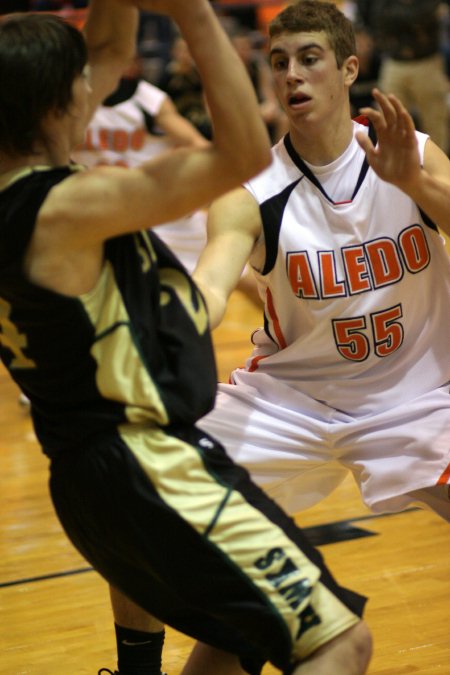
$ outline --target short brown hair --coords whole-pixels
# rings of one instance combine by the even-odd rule
[[[270,39],[283,33],[318,32],[324,32],[327,36],[329,43],[335,54],[337,64],[340,69],[348,57],[356,54],[356,46],[353,25],[349,19],[340,11],[334,3],[320,0],[297,0],[279,13],[268,26]]]

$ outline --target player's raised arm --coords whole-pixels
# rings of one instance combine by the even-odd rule
[[[142,9],[169,14],[178,25],[187,43],[201,77],[214,127],[214,144],[223,157],[225,169],[227,162],[231,177],[224,176],[224,181],[229,183],[222,192],[236,186],[236,175],[243,181],[261,170],[270,161],[268,135],[265,126],[258,113],[259,107],[253,86],[239,56],[223,30],[208,0],[136,0],[135,4]]]
[[[258,113],[259,108],[253,86],[239,56],[221,26],[208,0],[192,0],[188,3],[183,0],[139,0],[136,4],[141,8],[169,14],[178,25],[188,46],[200,74],[212,121],[214,133],[214,151],[220,160],[220,177],[215,196],[221,194],[262,170],[270,162],[270,147],[266,128]]]
[[[92,93],[90,102],[91,114],[106,97],[115,90],[125,68],[135,53],[136,45],[138,18],[138,12],[131,2],[125,2],[121,0],[90,0],[86,22],[83,31],[87,45],[89,69],[88,75]]]
[[[174,220],[205,205],[259,172],[270,162],[270,145],[266,128],[261,118],[254,89],[243,65],[208,0],[166,0],[138,2],[140,8],[167,12],[177,24],[187,42],[201,77],[213,125],[213,140],[208,148],[182,148],[126,171],[113,167],[98,168],[67,180],[53,198],[53,205],[58,211],[57,196],[59,203],[58,222],[64,221],[66,225],[65,234],[60,230],[61,239],[67,235],[66,246],[70,249],[95,245],[113,236]]]

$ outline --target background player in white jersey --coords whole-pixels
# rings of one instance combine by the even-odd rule
[[[166,151],[178,147],[206,147],[210,144],[190,122],[179,114],[174,104],[165,92],[142,78],[141,59],[137,54],[131,64],[125,71],[117,89],[96,110],[87,130],[85,142],[72,154],[75,161],[88,167],[100,165],[111,165],[133,167]],[[204,209],[153,229],[175,253],[189,272],[193,271],[200,253],[206,242],[206,210]]]
[[[449,346],[450,324],[450,272],[448,256],[435,226],[450,231],[450,162],[428,137],[415,132],[411,117],[396,99],[374,92],[381,110],[363,110],[373,127],[350,120],[349,88],[357,76],[358,66],[352,25],[332,3],[306,0],[288,6],[270,25],[271,62],[278,95],[289,120],[289,135],[273,148],[273,165],[245,186],[217,200],[209,211],[208,244],[194,275],[208,301],[212,326],[220,322],[227,300],[249,255],[265,305],[264,326],[253,335],[255,348],[245,368],[233,371],[230,384],[220,384],[214,410],[198,424],[222,440],[233,458],[246,466],[257,482],[292,513],[309,506],[330,494],[351,470],[366,504],[375,511],[401,510],[414,500],[430,506],[449,520],[450,443]]]

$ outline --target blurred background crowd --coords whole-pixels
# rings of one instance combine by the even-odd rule
[[[362,106],[373,105],[371,93],[374,86],[397,95],[411,112],[419,130],[426,131],[445,152],[449,153],[450,87],[450,0],[336,0],[336,3],[355,25],[357,40],[357,51],[360,61],[360,72],[350,94],[355,116]],[[173,101],[179,113],[186,118],[207,138],[211,137],[209,118],[200,82],[186,45],[177,33],[176,26],[166,17],[146,12],[142,14],[137,48],[139,76],[166,92]],[[259,98],[261,112],[274,142],[280,138],[286,130],[285,119],[274,94],[266,51],[266,27],[271,18],[289,3],[275,0],[216,0],[213,4],[240,55],[246,64]],[[59,12],[81,27],[86,0],[2,0],[0,14],[18,11],[46,11]]]

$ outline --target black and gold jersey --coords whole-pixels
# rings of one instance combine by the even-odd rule
[[[51,456],[62,450],[74,448],[100,434],[114,433],[119,425],[128,423],[160,426],[192,424],[212,408],[217,377],[205,303],[198,290],[178,260],[152,231],[143,231],[114,238],[105,242],[103,270],[97,284],[89,293],[76,297],[70,297],[47,290],[29,282],[22,273],[22,260],[33,230],[38,211],[50,189],[70,174],[71,168],[31,171],[0,192],[0,356],[15,381],[30,399],[36,433],[46,453]]]

